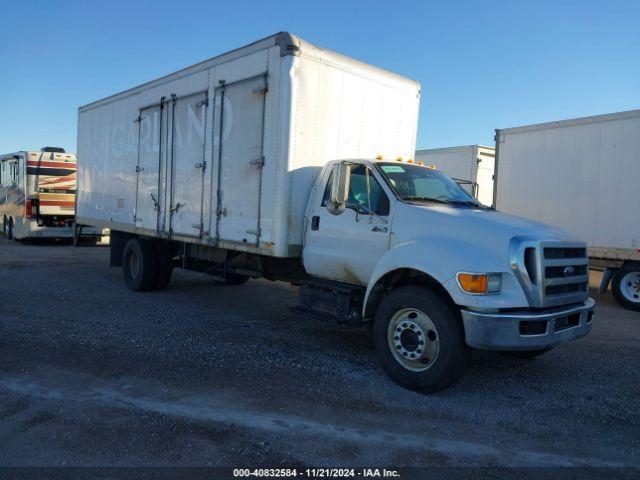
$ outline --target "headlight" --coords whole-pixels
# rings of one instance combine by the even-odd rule
[[[501,288],[501,273],[477,273],[459,272],[457,275],[457,280],[458,284],[463,291],[473,294],[489,294],[498,293]]]

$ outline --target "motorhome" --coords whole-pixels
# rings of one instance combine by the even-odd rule
[[[72,227],[75,211],[76,179],[76,156],[57,147],[46,147],[38,151],[21,151],[0,156],[0,217],[4,234],[16,240],[34,238],[70,238],[72,234]]]

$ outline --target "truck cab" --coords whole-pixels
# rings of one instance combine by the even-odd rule
[[[434,169],[408,161],[337,160],[329,162],[321,172],[311,192],[307,209],[303,254],[304,269],[313,279],[362,288],[361,299],[356,292],[343,315],[362,320],[372,320],[375,345],[384,367],[397,382],[410,388],[436,390],[456,379],[469,363],[469,348],[504,351],[520,357],[536,356],[555,346],[586,335],[590,331],[595,302],[588,295],[588,261],[585,243],[565,232],[543,224],[503,214],[479,203],[450,178]],[[304,296],[312,309],[322,287]]]

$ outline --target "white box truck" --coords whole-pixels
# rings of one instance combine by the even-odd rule
[[[419,150],[415,151],[415,160],[436,168],[458,182],[467,192],[471,194],[482,204],[488,206],[493,206],[495,154],[495,148],[479,145],[461,146]]]
[[[126,286],[135,291],[167,288],[174,266],[207,273],[223,284],[241,284],[251,277],[285,281],[300,286],[300,304],[292,310],[322,319],[356,325],[371,321],[375,347],[384,368],[399,385],[434,392],[454,382],[469,365],[471,347],[507,351],[519,356],[533,357],[556,345],[581,337],[591,330],[594,301],[588,297],[586,244],[567,233],[488,210],[441,172],[398,160],[414,156],[420,90],[417,82],[312,45],[286,32],[278,34],[79,109],[79,223],[111,229],[111,265],[122,267]],[[565,268],[568,264],[582,270],[559,276],[544,267]]]
[[[611,280],[614,297],[626,308],[640,311],[640,216],[637,212],[640,201],[640,110],[629,111],[512,128],[496,130],[497,173],[496,186],[496,206],[500,211],[529,218],[562,228],[587,241],[592,268],[605,270],[600,291],[606,291]]]

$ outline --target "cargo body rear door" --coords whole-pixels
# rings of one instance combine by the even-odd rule
[[[160,103],[141,109],[137,119],[138,127],[138,163],[136,167],[137,176],[136,197],[136,202],[134,214],[134,222],[137,227],[162,233],[165,231],[168,201],[166,193],[166,174],[167,168],[169,131],[170,127],[167,103],[163,97]]]
[[[262,176],[262,169],[264,164],[263,149],[263,140],[265,101],[267,87],[266,76],[261,75],[221,86],[215,90],[214,135],[214,164],[218,167],[217,178],[216,232],[218,241],[226,241],[259,245],[260,235],[260,200]]]
[[[207,167],[205,156],[205,141],[207,129],[206,125],[208,101],[207,92],[201,92],[178,98],[174,97],[171,103],[171,136],[169,185],[169,234],[200,237],[203,229],[203,191],[205,171]]]

